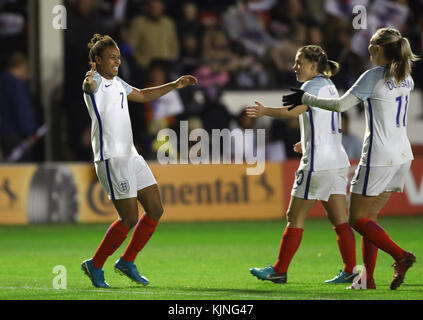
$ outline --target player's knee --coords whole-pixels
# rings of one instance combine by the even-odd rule
[[[293,221],[293,215],[292,211],[288,210],[286,213],[286,219],[288,223],[292,223]]]
[[[288,210],[286,214],[287,223],[287,227],[297,228],[301,228],[303,225],[303,220],[298,213],[294,212],[295,211]]]
[[[164,210],[162,205],[160,203],[153,208],[150,211],[149,209],[146,213],[148,217],[156,221],[159,221],[163,214]]]
[[[351,215],[349,215],[348,220],[349,225],[352,227],[354,227],[356,219]]]
[[[132,229],[138,222],[138,217],[123,217],[125,218],[121,218],[121,222],[129,229]]]
[[[370,218],[371,216],[371,212],[370,214],[369,210],[363,209],[365,210],[351,210],[348,217],[348,221],[350,225],[354,228],[355,225],[358,220],[362,218]]]

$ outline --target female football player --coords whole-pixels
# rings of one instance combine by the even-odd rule
[[[355,235],[347,220],[346,205],[347,174],[350,164],[342,143],[341,119],[339,113],[314,108],[311,104],[302,106],[290,111],[285,108],[279,108],[265,107],[260,103],[256,101],[254,106],[247,106],[247,114],[251,117],[259,117],[265,115],[277,117],[299,117],[301,136],[301,143],[294,146],[295,151],[302,151],[302,156],[294,184],[292,189],[290,203],[286,214],[287,218],[287,223],[280,246],[278,259],[274,265],[262,268],[253,268],[249,271],[260,280],[269,280],[276,283],[286,283],[288,267],[301,242],[303,231],[304,222],[309,211],[315,204],[317,200],[321,201],[337,234],[337,239],[342,258],[344,262],[344,267],[335,278],[326,281],[326,283],[351,283],[358,274],[354,270],[356,264]],[[300,48],[297,52],[293,68],[298,81],[304,83],[301,88],[307,92],[324,97],[338,97],[337,89],[329,78],[338,71],[338,63],[327,59],[327,55],[320,46],[310,45]]]
[[[284,105],[291,109],[303,104],[309,105],[328,110],[340,112],[347,110],[362,101],[366,103],[365,113],[366,123],[365,137],[360,162],[351,185],[351,197],[349,222],[362,236],[362,247],[364,264],[367,276],[358,287],[376,288],[373,273],[375,267],[378,247],[389,254],[395,259],[394,268],[394,276],[390,286],[393,290],[399,287],[403,281],[406,273],[416,259],[413,254],[404,250],[397,245],[377,222],[378,213],[388,200],[393,192],[402,192],[406,174],[410,167],[413,156],[406,129],[407,113],[410,101],[410,92],[415,85],[410,75],[412,63],[419,58],[413,54],[407,39],[403,37],[398,30],[391,28],[380,28],[372,37],[368,48],[371,61],[377,66],[362,74],[353,86],[341,98],[322,98],[299,89],[292,89],[295,93],[283,97]]]
[[[197,79],[191,75],[183,76],[176,80],[160,86],[143,89],[138,89],[130,86],[117,76],[121,61],[119,48],[116,43],[111,37],[95,34],[89,44],[89,58],[91,65],[91,69],[87,74],[83,83],[84,99],[92,121],[91,128],[91,137],[96,173],[102,185],[115,206],[119,217],[108,229],[100,245],[92,258],[82,262],[81,268],[91,280],[94,286],[105,288],[109,287],[104,278],[103,266],[107,258],[115,252],[127,237],[129,230],[135,227],[130,241],[123,255],[119,258],[114,266],[115,270],[139,284],[147,285],[149,281],[144,277],[140,275],[134,263],[136,257],[146,244],[154,232],[163,212],[159,191],[156,180],[146,162],[134,147],[132,132],[127,100],[142,103],[148,102],[162,96],[172,90],[186,87],[197,83]],[[146,211],[139,220],[138,213],[137,199]]]

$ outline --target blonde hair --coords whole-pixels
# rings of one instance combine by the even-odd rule
[[[375,45],[380,45],[383,50],[384,57],[391,62],[389,72],[389,76],[394,76],[396,81],[399,82],[403,81],[411,72],[413,62],[420,60],[420,58],[412,52],[408,39],[402,36],[400,32],[393,28],[380,28],[375,33],[370,41],[370,44]]]
[[[117,48],[117,44],[110,36],[106,35],[104,36],[100,34],[94,34],[94,35],[88,44],[88,48],[90,49],[89,54],[89,58],[90,62],[95,62],[95,57],[98,56],[102,56],[103,51],[108,47],[112,46],[116,46]]]
[[[317,68],[318,72],[323,74],[327,79],[334,75],[339,71],[339,64],[333,60],[329,60],[326,53],[320,46],[316,45],[308,45],[301,47],[298,51],[298,53],[302,53],[307,60],[313,62],[317,62]]]

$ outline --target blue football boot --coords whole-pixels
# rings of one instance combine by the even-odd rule
[[[111,287],[105,282],[104,274],[104,270],[96,268],[93,263],[93,259],[91,257],[91,259],[83,261],[81,265],[81,269],[90,279],[93,285],[98,288],[107,288]]]
[[[134,262],[128,262],[121,258],[119,258],[116,262],[114,266],[116,272],[122,275],[126,276],[133,281],[138,284],[141,284],[145,286],[149,284],[149,280],[141,275],[140,275]]]
[[[354,279],[360,275],[356,272],[350,273],[348,273],[342,270],[340,270],[340,271],[333,279],[327,280],[324,282],[327,283],[336,284],[353,283]]]
[[[250,273],[256,277],[261,280],[266,280],[271,281],[275,283],[286,283],[287,281],[287,273],[278,274],[274,271],[273,266],[269,265],[268,267],[260,268],[250,268]]]

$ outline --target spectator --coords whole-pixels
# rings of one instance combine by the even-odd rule
[[[270,131],[271,131],[270,140],[272,144],[274,154],[278,154],[283,158],[280,160],[287,158],[301,158],[302,154],[295,152],[293,148],[294,144],[300,141],[300,132],[299,123],[297,117],[292,119],[272,119]],[[276,152],[276,147],[284,147],[286,150],[279,150],[279,152]],[[275,159],[275,156],[272,158]]]
[[[25,139],[34,134],[37,128],[36,110],[31,101],[29,90],[27,86],[27,81],[29,78],[29,68],[27,59],[25,55],[19,52],[15,52],[11,56],[7,65],[7,69],[0,74],[0,147],[3,157],[7,158],[14,149]],[[34,161],[34,154],[29,152],[21,159],[24,161]]]
[[[235,84],[237,89],[264,89],[269,87],[270,83],[270,76],[258,57],[254,55],[249,55],[242,58],[241,63],[236,75],[235,80]]]
[[[0,40],[2,44],[8,44],[0,46],[0,68],[3,69],[10,55],[16,51],[26,51],[27,47],[28,36],[27,29],[28,25],[27,20],[27,6],[26,1],[12,1],[0,1]]]
[[[236,161],[242,160],[245,162],[248,156],[256,156],[263,155],[263,160],[265,157],[265,145],[260,145],[258,140],[257,133],[257,119],[249,117],[247,115],[244,107],[234,120],[230,124],[230,128],[231,132],[235,134],[235,138],[231,138],[231,149],[232,159]],[[250,140],[246,134],[246,129],[254,129]],[[237,132],[236,129],[240,130],[242,138],[242,142],[241,142]],[[243,143],[243,147],[237,146],[237,143]]]
[[[219,91],[230,83],[230,72],[234,71],[237,67],[238,62],[238,58],[231,50],[229,46],[229,42],[225,34],[222,30],[211,27],[204,33],[203,48],[203,64],[194,72],[194,76],[199,80],[199,85],[205,89],[208,96],[209,96],[213,101]]]
[[[150,102],[145,104],[145,117],[147,125],[148,134],[152,142],[153,149],[154,153],[159,147],[156,143],[157,134],[161,129],[168,128],[172,128],[176,130],[176,124],[177,116],[184,112],[184,107],[178,91],[174,90]],[[168,76],[167,71],[162,63],[153,63],[150,67],[148,74],[148,81],[146,87],[153,87],[162,85],[168,82]],[[149,154],[145,156],[149,158]]]
[[[145,70],[150,64],[153,59],[161,60],[173,62],[179,58],[179,44],[176,27],[174,21],[169,17],[165,15],[165,6],[162,0],[150,0],[148,3],[148,14],[135,17],[132,21],[129,29],[128,40],[133,49],[135,59],[140,67]]]
[[[366,62],[359,56],[352,51],[351,46],[351,41],[350,41],[352,32],[344,26],[345,27],[340,26],[337,33],[336,37],[332,43],[326,45],[329,47],[327,51],[329,56],[339,57],[336,60],[339,62],[342,72],[338,72],[333,78],[333,81],[339,89],[345,90],[351,87],[361,74],[365,68]],[[360,106],[359,111],[365,110]]]
[[[181,57],[176,67],[176,68],[180,74],[191,74],[200,66],[202,61],[201,50],[201,46],[195,34],[187,33],[181,36]]]
[[[291,37],[281,37],[279,45],[275,47],[271,50],[271,55],[272,63],[274,67],[274,75],[278,89],[282,86],[291,86],[297,83],[295,76],[292,69],[294,64],[295,57],[298,49],[306,44],[307,29],[305,25],[301,23],[296,23],[292,28],[293,33]]]
[[[405,23],[409,13],[409,9],[405,0],[397,0],[393,1],[383,0],[376,0],[371,5],[367,13],[367,28],[358,30],[351,39],[352,48],[353,52],[360,56],[364,59],[368,59],[368,44],[372,34],[378,29],[382,27],[392,27],[402,31],[405,26]]]
[[[197,42],[200,42],[203,36],[204,29],[203,25],[200,20],[198,13],[198,8],[196,3],[192,2],[185,2],[182,7],[182,18],[177,21],[179,39],[182,39],[183,35],[188,34],[195,36]]]
[[[349,127],[349,117],[347,113],[342,111],[341,115],[342,119],[342,143],[344,147],[349,159],[351,160],[360,158],[362,149],[362,142],[357,136],[350,132]]]
[[[307,44],[312,45],[324,46],[323,41],[323,35],[320,26],[314,25],[308,27],[308,37]]]
[[[286,1],[280,1],[272,8],[271,13],[271,20],[270,29],[273,35],[279,39],[288,38],[293,34],[296,27],[298,23],[305,24],[305,18],[303,14],[304,10],[303,6],[301,1],[293,0],[288,0]]]
[[[260,15],[256,14],[250,10],[248,8],[244,1],[240,1],[237,5],[231,6],[221,15],[222,22],[222,26],[229,36],[231,40],[238,42],[242,45],[249,54],[253,54],[261,57],[265,55],[271,47],[277,45],[277,40],[274,39],[265,28],[260,18]]]

